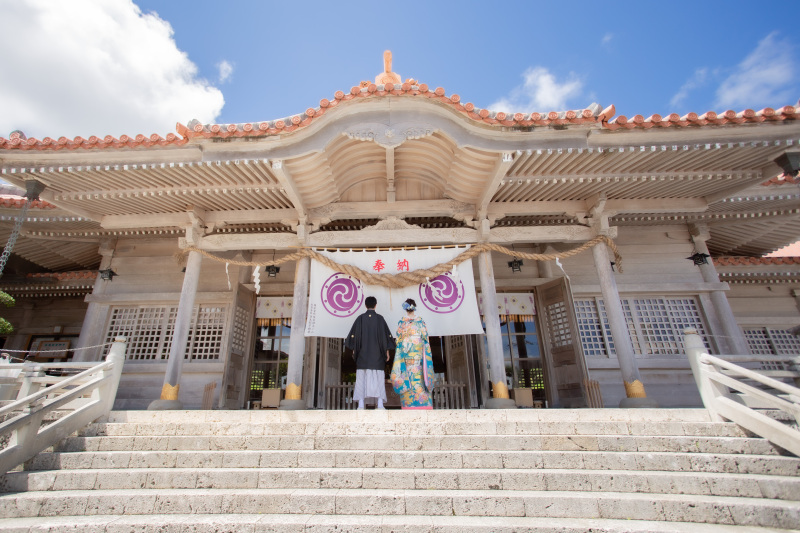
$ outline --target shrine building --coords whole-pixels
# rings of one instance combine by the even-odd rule
[[[239,409],[274,406],[290,409],[349,409],[347,385],[355,379],[352,358],[343,350],[344,325],[364,309],[358,297],[341,294],[340,310],[327,309],[333,277],[314,272],[322,263],[363,295],[380,285],[378,312],[396,317],[405,290],[420,294],[418,314],[429,323],[440,408],[702,406],[682,343],[684,329],[696,329],[714,354],[779,354],[800,352],[800,339],[791,333],[800,323],[800,259],[762,257],[800,239],[800,107],[627,117],[615,115],[614,105],[572,110],[527,110],[511,114],[479,108],[458,95],[391,72],[390,59],[376,78],[336,92],[289,117],[242,124],[178,124],[176,134],[34,139],[18,131],[0,140],[0,221],[0,239],[14,246],[2,262],[1,289],[17,300],[1,314],[16,328],[3,339],[5,350],[31,350],[31,360],[101,360],[115,336],[127,337],[127,359],[114,408],[145,409],[155,401],[178,402],[186,408]],[[439,282],[453,288],[453,299],[445,301]],[[325,309],[339,321],[324,327]],[[446,314],[458,308],[464,319]]]

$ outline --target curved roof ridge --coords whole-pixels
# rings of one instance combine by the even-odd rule
[[[255,122],[227,124],[203,124],[196,120],[192,120],[185,126],[179,123],[177,127],[178,133],[187,138],[217,138],[276,135],[288,133],[300,128],[307,126],[330,110],[348,101],[353,100],[388,96],[423,97],[442,103],[465,115],[476,122],[507,127],[526,127],[565,124],[579,124],[605,122],[615,113],[613,105],[603,110],[597,103],[583,109],[559,111],[524,113],[509,113],[479,108],[469,102],[463,103],[459,94],[446,95],[445,89],[441,87],[431,90],[429,85],[410,79],[401,84],[390,83],[378,84],[365,81],[351,88],[348,94],[340,90],[334,93],[333,99],[322,98],[318,107],[310,107],[302,113],[274,120]]]
[[[345,102],[356,99],[392,96],[408,96],[426,98],[442,103],[480,123],[508,127],[526,127],[568,124],[605,123],[614,115],[615,109],[613,105],[603,109],[596,103],[584,109],[525,113],[509,113],[479,108],[469,102],[463,103],[459,94],[446,95],[445,89],[441,87],[430,89],[426,84],[410,79],[401,84],[390,83],[380,84],[365,82],[351,88],[348,94],[340,90],[335,92],[332,99],[323,98],[317,107],[309,107],[302,113],[274,120],[231,124],[203,124],[196,120],[189,121],[188,125],[176,124],[177,135],[172,133],[163,138],[156,133],[148,137],[140,134],[133,137],[123,135],[118,138],[108,135],[102,138],[93,135],[87,139],[79,136],[72,139],[61,137],[56,140],[48,137],[42,139],[28,138],[20,131],[12,132],[8,139],[0,137],[0,149],[40,150],[128,148],[174,145],[181,145],[193,138],[215,138],[280,135],[307,126],[330,110]]]
[[[302,113],[274,120],[226,124],[203,124],[194,119],[186,125],[176,123],[177,134],[171,133],[162,138],[159,134],[114,137],[108,134],[101,139],[97,136],[53,139],[48,136],[42,139],[28,138],[20,131],[13,131],[8,139],[0,137],[0,149],[38,150],[132,148],[187,144],[193,138],[260,137],[286,134],[309,125],[330,110],[348,101],[390,96],[425,98],[444,104],[478,123],[494,126],[521,128],[575,124],[597,124],[608,130],[683,127],[696,127],[731,124],[773,122],[800,119],[800,106],[787,105],[777,110],[769,107],[756,111],[749,108],[739,112],[729,110],[719,113],[711,111],[701,114],[692,112],[682,116],[672,113],[666,116],[654,114],[647,117],[636,115],[630,118],[622,114],[611,121],[616,112],[613,104],[603,109],[596,103],[584,109],[525,113],[510,113],[479,108],[470,102],[464,103],[458,94],[447,95],[443,87],[432,89],[412,78],[403,83],[390,83],[380,84],[364,81],[346,93],[340,90],[335,92],[332,99],[323,98],[317,107],[309,107]]]

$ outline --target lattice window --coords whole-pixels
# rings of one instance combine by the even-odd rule
[[[800,354],[800,338],[794,335],[788,330],[781,330],[770,328],[769,329],[770,336],[778,354]]]
[[[147,361],[165,361],[168,357],[173,338],[177,311],[177,306],[160,306],[144,307],[120,307],[112,309],[105,341],[109,343],[117,336],[127,337],[126,358],[130,360]],[[189,332],[186,359],[205,360],[219,359],[222,345],[222,339],[228,308],[219,306],[196,306]]]
[[[705,330],[697,303],[693,298],[631,298],[622,300],[623,311],[635,354],[641,357],[683,355],[685,351],[683,347],[683,331],[689,327],[695,328],[701,336],[705,339]],[[575,305],[583,349],[587,356],[604,357],[616,353],[604,304],[601,299],[575,300]]]
[[[644,353],[648,355],[664,355],[677,353],[681,352],[680,332],[676,330],[671,322],[666,300],[654,298],[632,300],[637,312],[645,349]]]
[[[127,339],[126,357],[131,360],[155,360],[166,359],[170,345],[165,343],[165,331],[168,326],[167,316],[165,307],[142,307],[140,308],[116,308],[112,310],[108,331],[106,338],[106,343],[113,341],[116,336],[123,336]]]
[[[752,353],[758,355],[793,355],[800,354],[800,339],[792,334],[790,330],[773,328],[745,328],[744,333]],[[761,370],[790,370],[790,365],[789,361],[778,360],[774,361],[764,361],[760,363]]]
[[[546,316],[548,320],[549,328],[551,335],[551,342],[554,347],[560,347],[572,345],[572,338],[571,329],[569,323],[569,318],[565,302],[557,302],[546,306]]]
[[[201,307],[197,308],[194,322],[190,337],[191,341],[189,349],[186,356],[196,360],[211,360],[219,358],[222,346],[222,339],[227,313],[227,309],[222,307]]]
[[[754,329],[743,329],[744,335],[747,340],[751,352],[755,355],[772,355],[774,352],[767,333],[766,328],[758,328]]]
[[[248,314],[247,310],[238,306],[236,308],[233,326],[232,343],[232,350],[236,353],[243,354],[245,350],[247,338]]]
[[[591,300],[575,300],[575,307],[578,329],[582,344],[584,353],[588,357],[608,357],[605,338],[595,302]]]

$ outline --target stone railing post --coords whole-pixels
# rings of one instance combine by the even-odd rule
[[[686,353],[696,384],[705,408],[707,409],[713,421],[724,421],[725,419],[718,414],[714,407],[714,399],[719,396],[728,394],[709,378],[708,373],[712,371],[711,365],[701,361],[701,357],[708,352],[701,337],[694,328],[687,328],[684,332],[684,341]]]
[[[110,374],[111,378],[102,388],[95,389],[93,396],[97,394],[103,403],[105,413],[112,411],[125,360],[126,342],[125,337],[116,337],[105,360],[113,364],[112,368],[101,372],[104,377]]]

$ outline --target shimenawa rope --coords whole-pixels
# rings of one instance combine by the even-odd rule
[[[517,251],[492,243],[477,243],[446,263],[441,263],[429,269],[420,269],[410,272],[402,272],[395,274],[376,274],[365,271],[357,267],[338,263],[310,248],[304,248],[280,258],[262,262],[232,260],[217,256],[207,251],[194,247],[187,247],[175,254],[179,262],[184,262],[189,252],[194,251],[212,260],[240,266],[275,266],[307,257],[318,261],[336,271],[351,275],[367,285],[378,285],[390,288],[399,288],[421,284],[449,271],[455,266],[485,251],[494,251],[520,259],[543,261],[566,258],[579,254],[594,246],[603,243],[609,247],[613,253],[618,271],[622,273],[622,258],[617,247],[611,238],[604,235],[600,235],[569,251],[544,254],[536,254]]]

